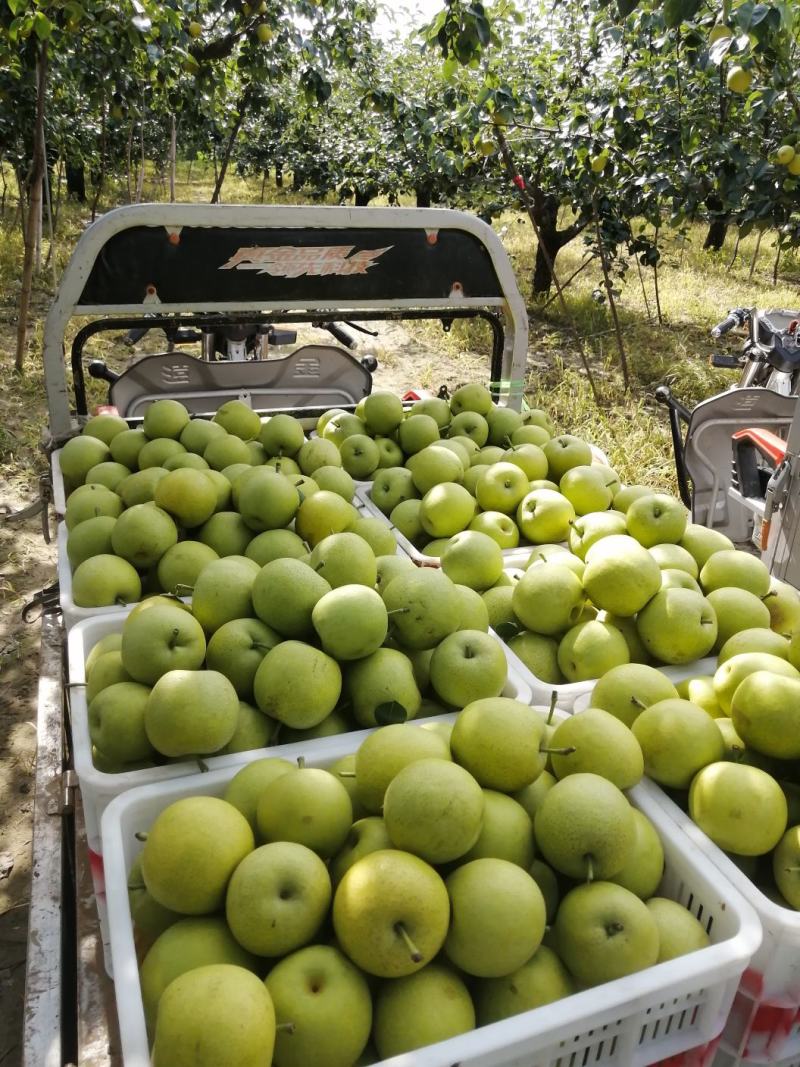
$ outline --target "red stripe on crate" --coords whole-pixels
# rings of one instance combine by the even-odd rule
[[[721,1036],[703,1046],[699,1046],[663,1060],[659,1061],[652,1067],[709,1067],[712,1063],[721,1040]]]
[[[787,1006],[766,1003],[759,1006],[754,1013],[753,1020],[744,1054],[746,1056],[769,1054],[771,1056],[777,1056],[791,1033],[800,1015],[800,1009],[797,1005]]]

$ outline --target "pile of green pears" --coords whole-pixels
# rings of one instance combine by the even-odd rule
[[[173,760],[239,752],[456,710],[477,699],[501,695],[508,683],[508,661],[502,644],[489,631],[487,607],[476,591],[458,584],[439,569],[419,568],[407,557],[397,554],[392,532],[379,523],[378,556],[366,538],[351,530],[322,536],[301,558],[280,554],[262,566],[249,557],[231,556],[211,561],[195,581],[191,605],[167,596],[148,597],[129,612],[120,631],[107,634],[91,648],[86,663],[86,693],[94,766],[107,773],[119,773]]]
[[[598,739],[608,744],[617,744],[619,728],[628,728],[642,748],[645,773],[665,789],[707,835],[775,904],[800,910],[800,631],[799,627],[788,637],[765,626],[736,631],[720,648],[714,674],[691,676],[674,685],[662,672],[643,664],[626,664],[611,669],[594,685],[588,710],[577,715],[576,720],[588,715],[598,720]],[[604,733],[603,722],[614,721],[614,733]]]
[[[322,769],[273,757],[251,761],[230,779],[221,796],[191,795],[166,806],[142,835],[144,846],[129,874],[129,895],[139,950],[142,998],[156,1067],[356,1067],[435,1043],[703,948],[710,942],[705,927],[679,903],[656,895],[664,872],[664,851],[655,827],[622,792],[643,774],[642,750],[626,726],[603,711],[622,737],[599,745],[590,714],[552,722],[552,714],[503,696],[468,703],[453,722],[398,723],[375,729],[355,751]]]

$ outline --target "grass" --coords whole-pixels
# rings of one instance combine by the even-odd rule
[[[607,305],[595,298],[603,283],[598,261],[593,261],[566,289],[568,316],[554,300],[546,306],[528,299],[535,246],[529,221],[520,214],[508,213],[495,221],[530,306],[529,360],[527,394],[530,405],[547,407],[563,430],[588,436],[605,450],[624,478],[674,489],[670,442],[665,415],[654,403],[653,388],[664,381],[690,405],[733,383],[735,373],[712,370],[708,361],[713,348],[707,331],[735,305],[790,306],[797,304],[800,262],[790,254],[781,258],[779,286],[771,285],[776,234],[765,234],[752,280],[748,277],[757,235],[742,240],[734,263],[732,234],[720,254],[702,252],[703,230],[695,226],[684,239],[676,235],[667,240],[659,272],[662,326],[656,320],[653,270],[642,268],[643,284],[634,261],[621,258],[616,266],[626,268],[617,303],[631,378],[631,391],[622,389],[618,352]],[[0,476],[30,483],[44,461],[38,446],[47,419],[40,359],[43,317],[54,293],[50,267],[40,274],[33,304],[31,338],[25,374],[4,390],[0,402]],[[16,307],[23,250],[19,224],[14,225],[14,202],[9,202],[0,226],[0,369],[7,383],[12,381]],[[411,331],[422,342],[452,360],[467,352],[488,354],[489,338],[487,327],[474,320],[457,322],[447,335],[434,323],[415,324]],[[59,274],[89,217],[89,206],[62,202],[54,253],[56,270]],[[208,203],[214,183],[211,169],[182,162],[178,170],[177,199]],[[253,203],[261,200],[261,182],[230,172],[223,190],[225,202]],[[556,262],[559,276],[564,281],[581,265],[587,248],[580,238],[564,249]],[[598,407],[579,358],[574,335],[582,336],[601,401]],[[154,172],[147,171],[143,199],[166,200],[169,191]],[[306,199],[299,194],[267,184],[266,202],[301,203]],[[422,368],[419,384],[430,389],[438,386],[436,357]],[[101,211],[126,200],[126,190],[115,185],[100,202]],[[116,358],[112,340],[93,343],[92,354]],[[385,354],[385,362],[402,361],[402,352]],[[102,400],[101,391],[94,382],[93,402]]]

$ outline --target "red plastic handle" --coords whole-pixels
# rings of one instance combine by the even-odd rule
[[[732,436],[735,441],[748,440],[757,446],[760,451],[773,461],[776,465],[783,461],[786,451],[786,442],[771,431],[761,428],[747,428],[735,432]]]

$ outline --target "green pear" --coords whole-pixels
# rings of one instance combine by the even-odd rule
[[[465,530],[452,537],[441,557],[442,570],[455,583],[466,586],[480,593],[493,586],[503,572],[503,562],[502,551],[496,541],[484,533],[473,530]]]
[[[77,607],[89,608],[129,604],[141,600],[142,587],[140,578],[134,567],[125,560],[111,554],[97,554],[79,564],[74,573],[72,587],[73,601]]]
[[[653,897],[647,900],[646,905],[656,922],[659,934],[659,953],[657,962],[661,963],[704,948],[710,944],[709,936],[704,926],[684,907],[671,899],[660,897]]]
[[[506,976],[481,980],[476,985],[474,995],[478,1025],[484,1026],[545,1005],[571,995],[575,990],[574,981],[554,951],[541,944],[531,958],[517,970]]]
[[[262,712],[292,728],[305,729],[318,725],[332,712],[338,703],[342,688],[342,673],[337,662],[319,649],[299,641],[288,640],[282,642],[267,652],[256,671],[253,686],[256,704]]]
[[[254,540],[252,528],[248,527],[238,512],[220,510],[210,517],[197,532],[197,539],[215,551],[219,557],[242,556]]]
[[[183,918],[159,904],[154,900],[145,887],[141,871],[141,853],[134,860],[129,872],[127,885],[128,889],[128,898],[132,922],[137,930],[152,938],[157,938],[169,927]]]
[[[127,508],[118,518],[113,530],[111,539],[114,552],[141,570],[154,567],[169,548],[178,541],[178,533],[176,524],[168,513],[153,503],[146,503]]]
[[[503,793],[484,789],[483,819],[479,836],[470,849],[459,859],[459,863],[466,863],[476,859],[485,858],[505,859],[529,871],[534,857],[534,842],[531,821],[526,811],[519,803]]]
[[[299,559],[281,558],[272,561],[263,566],[253,583],[252,600],[255,613],[261,620],[284,637],[291,638],[310,637],[313,633],[312,614],[314,606],[332,588],[328,581]]]
[[[713,684],[713,675],[703,675],[684,679],[676,684],[676,689],[680,698],[687,700],[701,708],[713,718],[717,719],[724,714],[717,700]]]
[[[285,1067],[352,1067],[367,1044],[372,1024],[372,1004],[369,987],[364,977],[335,946],[313,944],[277,962],[264,982],[274,1004],[278,1028],[273,1062]]]
[[[714,553],[703,566],[700,572],[700,583],[706,594],[713,590],[731,586],[749,591],[760,599],[766,596],[769,592],[771,580],[768,569],[762,561],[746,552],[735,550],[728,550]]]
[[[585,596],[581,581],[568,567],[559,565],[557,555],[552,562],[544,562],[529,566],[513,589],[511,604],[515,617],[529,630],[545,635],[559,635],[576,622],[584,606]]]
[[[651,821],[639,809],[633,809],[635,832],[633,846],[626,863],[617,873],[608,880],[622,886],[632,892],[641,899],[647,901],[657,890],[662,880],[665,860],[661,841]]]
[[[426,397],[415,402],[410,409],[410,414],[427,414],[434,418],[440,428],[443,429],[448,426],[451,420],[451,414],[449,406],[446,400],[438,397]]]
[[[231,877],[226,894],[225,911],[228,927],[238,943],[249,952],[257,956],[278,957],[295,950],[314,938],[327,915],[331,899],[331,883],[325,864],[311,849],[291,841],[276,841],[257,848],[244,858]],[[281,781],[280,777],[273,781],[273,785]]]
[[[66,545],[67,557],[73,572],[84,561],[94,556],[102,554],[113,554],[111,542],[111,534],[116,522],[116,518],[108,515],[99,515],[87,519],[80,523],[69,532]]]
[[[534,860],[529,868],[529,873],[541,890],[545,902],[547,923],[551,926],[557,912],[560,900],[560,890],[557,876],[553,869],[540,860]]]
[[[676,664],[688,663],[707,655],[714,646],[718,630],[716,616],[712,607],[706,598],[692,590],[679,588],[666,588],[658,591],[637,616],[637,630],[643,644],[650,654],[665,663]]]
[[[253,686],[255,675],[265,655],[281,641],[280,635],[257,619],[244,618],[232,620],[224,624],[213,633],[207,645],[206,664],[208,668],[225,675],[234,687],[240,699],[249,701],[253,700]]]
[[[604,511],[593,512],[575,519],[570,525],[567,539],[570,551],[584,561],[588,551],[597,542],[607,537],[626,534],[626,527],[625,516],[617,512]]]
[[[314,547],[309,562],[310,566],[334,588],[346,585],[359,584],[374,588],[377,576],[377,566],[374,552],[366,540],[354,532],[339,532],[323,538]]]
[[[728,852],[743,856],[756,856],[768,853],[778,844],[786,829],[788,811],[786,798],[775,779],[758,768],[739,763],[717,762],[706,766],[693,779],[689,793],[689,812],[691,817],[716,845]]]
[[[116,519],[123,511],[123,502],[116,492],[100,483],[85,484],[71,494],[67,502],[65,513],[65,525],[70,532],[86,521],[94,518],[107,517]]]
[[[363,727],[381,725],[413,718],[420,712],[421,696],[415,679],[412,661],[401,652],[390,648],[380,648],[369,656],[348,665],[345,677],[344,687],[357,723]]]
[[[482,825],[484,798],[481,788],[469,772],[449,760],[426,758],[410,763],[400,770],[389,783],[384,796],[383,815],[387,831],[394,847],[412,853],[433,864],[445,863],[463,856],[477,841]]]
[[[239,720],[239,701],[236,691],[228,679],[219,672],[208,670],[171,670],[160,677],[149,694],[144,712],[144,726],[147,737],[154,748],[163,755],[171,757],[212,754],[218,752],[232,740]]]
[[[388,615],[382,598],[374,589],[358,584],[337,586],[321,597],[312,610],[312,623],[325,652],[339,661],[361,659],[371,654],[383,645],[388,632]]]
[[[234,938],[222,917],[214,916],[194,918],[185,918],[172,912],[174,919],[152,944],[142,962],[140,973],[143,1006],[148,1029],[153,1032],[161,997],[172,981],[191,970],[213,964],[227,964],[254,970],[257,962]]]
[[[329,536],[349,530],[359,516],[356,508],[336,493],[321,490],[303,500],[298,509],[295,519],[295,532],[313,548],[323,540]]]
[[[301,422],[292,415],[278,413],[261,424],[258,439],[269,456],[295,456],[305,442],[305,434]]]
[[[271,999],[263,984],[256,976],[239,966],[215,965],[195,969],[177,978],[165,992],[160,1006],[153,1047],[153,1067],[258,1067],[271,1061],[275,1038],[275,1017]]]
[[[109,445],[105,441],[94,435],[82,435],[69,439],[61,449],[59,458],[61,471],[66,483],[76,486],[83,484],[88,471],[97,464],[106,461],[110,455]]]
[[[234,732],[231,738],[219,751],[220,755],[242,752],[265,748],[271,744],[275,733],[275,722],[250,704],[240,700],[238,715]]]
[[[607,711],[630,728],[643,709],[662,700],[677,698],[678,692],[672,682],[661,672],[645,664],[631,663],[619,665],[606,672],[596,683],[591,695],[591,706]]]
[[[711,605],[717,618],[718,634],[713,649],[718,652],[730,637],[744,630],[756,628],[768,629],[770,624],[769,610],[760,598],[746,590],[735,587],[726,587],[713,590],[707,594],[707,600]]]
[[[254,584],[260,573],[257,563],[244,556],[236,555],[210,562],[203,570],[198,577],[193,590],[192,609],[195,617],[209,636],[224,624],[235,619],[247,617],[254,615],[253,600]]]
[[[699,568],[702,568],[709,558],[716,552],[735,549],[733,543],[726,535],[698,524],[688,523],[685,531],[678,544],[691,553]]]
[[[359,747],[355,757],[355,790],[361,804],[368,812],[379,813],[383,807],[385,793],[390,783],[405,766],[422,759],[448,759],[450,755],[449,744],[438,735],[408,723],[387,725],[369,734]]]
[[[363,517],[356,520],[352,527],[350,532],[362,538],[368,544],[376,558],[382,556],[393,556],[397,550],[397,543],[391,530],[383,520],[370,517]]]
[[[159,481],[169,473],[164,467],[150,467],[134,473],[118,484],[117,491],[127,509],[153,500],[156,487]]]
[[[526,811],[533,824],[536,813],[544,798],[552,787],[556,784],[557,779],[548,770],[542,770],[537,776],[533,782],[512,794],[514,799],[518,801]]]
[[[557,726],[548,743],[548,747],[552,749],[551,758],[553,769],[559,780],[576,773],[594,773],[610,781],[622,790],[631,788],[641,780],[644,772],[644,759],[639,742],[628,726],[609,713],[598,708],[590,707],[580,714],[569,717]]]
[[[148,607],[146,612],[131,613],[123,625],[121,649],[122,664],[130,676],[140,683],[152,685],[167,672],[174,670],[197,671],[202,666],[206,652],[206,641],[200,624],[192,615],[176,604]]]
[[[800,733],[797,729],[798,710],[800,706],[800,679],[782,677],[767,671],[756,671],[746,677],[736,689],[731,704],[731,718],[736,731],[748,747],[762,754],[783,760],[800,759]]]
[[[105,689],[114,684],[133,681],[123,665],[120,651],[116,650],[104,653],[95,659],[91,667],[86,673],[86,688],[85,692],[87,703],[89,706],[97,695]]]
[[[772,577],[769,591],[763,600],[770,613],[770,625],[772,630],[778,634],[787,637],[791,637],[792,633],[800,628],[800,593],[787,583]]]
[[[762,652],[788,660],[790,644],[789,638],[772,630],[760,627],[742,630],[729,637],[719,650],[717,661],[718,666],[737,655],[752,652]]]
[[[678,543],[686,531],[688,516],[683,503],[669,494],[655,493],[648,496],[642,496],[632,502],[626,510],[627,531],[647,549],[665,543]]]
[[[464,411],[475,412],[485,416],[492,408],[492,399],[489,390],[477,383],[459,386],[452,394],[450,398],[450,410],[453,415],[457,415]]]
[[[782,895],[792,908],[800,911],[800,826],[795,825],[786,831],[776,847],[772,857],[772,865],[775,882]]]
[[[249,763],[236,773],[227,786],[222,798],[232,805],[246,817],[253,831],[257,832],[257,822],[256,817],[258,801],[263,790],[275,778],[295,769],[295,765],[287,760],[274,757],[269,757]]]
[[[90,736],[93,743],[111,760],[126,763],[154,759],[155,751],[145,730],[145,717],[150,691],[148,687],[129,681],[121,681],[105,688],[92,699],[88,707],[88,720]],[[95,668],[95,672],[102,663],[102,657]],[[108,656],[119,656],[117,652]]]
[[[338,448],[333,442],[320,437],[307,440],[297,452],[295,457],[304,475],[313,475],[318,468],[325,466],[334,466],[341,467],[342,463]]]
[[[156,901],[171,910],[189,915],[204,915],[219,910],[223,903],[229,878],[239,863],[254,847],[253,833],[247,820],[235,807],[215,797],[195,796],[173,802],[158,815],[147,836],[142,856],[142,872],[145,886]]]
[[[261,567],[274,560],[288,557],[298,559],[306,555],[306,547],[300,538],[291,530],[267,530],[253,538],[246,546],[244,553],[247,557],[252,559]]]
[[[389,616],[393,635],[408,649],[423,649],[434,648],[446,637],[459,628],[459,599],[453,582],[439,571],[429,568],[418,568],[413,572],[403,573],[388,582],[382,594]]]
[[[346,872],[336,890],[333,907],[333,924],[339,946],[361,970],[378,977],[399,978],[418,971],[433,959],[441,949],[448,931],[450,908],[448,892],[439,874],[420,858],[398,850],[382,850],[363,857]]]
[[[358,799],[355,772],[356,753],[351,752],[335,761],[328,767],[330,773],[334,774],[345,788],[351,801],[354,821],[362,819],[369,814]]]
[[[128,423],[120,416],[108,413],[91,416],[85,424],[81,432],[86,436],[95,437],[109,445],[114,438],[120,433],[128,430]]]
[[[138,466],[138,455],[147,440],[143,430],[139,429],[127,429],[114,436],[109,444],[110,453],[114,461],[121,463],[134,472]]]
[[[558,664],[558,644],[557,639],[526,631],[508,638],[506,642],[511,650],[537,679],[557,686],[565,681]]]
[[[475,860],[460,867],[448,877],[446,884],[451,906],[451,922],[445,945],[445,953],[449,960],[465,973],[478,977],[501,977],[515,971],[529,960],[541,943],[545,928],[545,903],[539,887],[527,872],[515,864],[502,859],[483,858]]]
[[[189,412],[183,404],[176,400],[170,399],[162,399],[149,404],[145,411],[142,427],[148,438],[178,438],[189,422],[190,418]]]
[[[195,418],[186,424],[180,435],[180,442],[188,452],[201,455],[210,441],[215,438],[220,438],[226,435],[225,428],[218,423],[203,419]]]
[[[451,739],[451,749],[454,759],[470,772],[482,787],[503,792],[512,792],[522,789],[537,778],[544,768],[544,759],[540,752],[544,733],[544,723],[539,713],[529,706],[511,698],[497,697],[470,702],[460,713],[453,728]]]
[[[622,792],[610,782],[596,774],[584,773],[571,775],[555,784],[547,793],[538,807],[534,821],[536,843],[546,862],[560,872],[576,879],[612,877],[625,867],[634,846],[635,825],[630,805]]]
[[[91,673],[96,661],[103,655],[109,652],[121,650],[122,635],[120,631],[116,631],[105,635],[96,642],[91,648],[87,656],[85,663],[85,675],[87,679]]]
[[[377,851],[393,848],[383,819],[378,816],[370,816],[354,821],[342,848],[332,860],[330,866],[331,876],[334,886],[338,884],[348,869],[365,856]]]
[[[323,769],[302,767],[273,779],[262,791],[257,806],[257,824],[260,838],[267,842],[296,842],[315,852],[324,859],[333,857],[342,847],[352,824],[352,806],[347,791],[337,776]]]
[[[653,545],[648,551],[662,570],[681,570],[694,579],[698,579],[699,571],[697,562],[688,550],[675,543]]]
[[[724,748],[721,734],[713,719],[702,709],[686,700],[668,699],[654,704],[642,711],[631,727],[644,755],[645,773],[659,784],[670,788],[685,789],[689,787],[694,777],[702,768],[723,758]]]
[[[657,560],[632,537],[621,534],[604,537],[585,552],[585,568],[583,576],[583,585],[586,593],[596,607],[622,617],[631,617],[643,608],[661,587],[661,573]]]
[[[567,631],[561,639],[558,650],[558,665],[567,682],[579,682],[598,678],[612,668],[629,662],[630,655],[627,643],[620,630],[610,624],[595,619],[588,621],[580,622]]]
[[[724,713],[730,714],[734,695],[739,686],[749,674],[764,671],[787,678],[800,679],[800,672],[782,657],[762,652],[748,652],[734,655],[719,666],[714,675],[713,685],[717,700]]]
[[[378,992],[375,1003],[374,1039],[381,1059],[388,1059],[471,1031],[475,1026],[475,1011],[467,987],[454,971],[438,963],[431,963],[416,973],[384,984]]]
[[[559,955],[571,973],[580,982],[591,987],[617,979],[655,965],[659,954],[659,929],[653,915],[639,898],[623,887],[612,883],[599,881],[581,885],[571,890],[563,899],[555,924],[555,933]]]
[[[507,661],[501,645],[493,635],[476,630],[460,630],[443,639],[435,649],[430,664],[430,681],[435,694],[443,701],[452,706],[462,708],[472,701],[499,696],[506,684],[508,668]]]
[[[219,558],[218,553],[211,547],[199,541],[187,540],[179,542],[167,550],[157,564],[157,573],[159,584],[164,591],[176,595],[185,595],[194,587],[200,574],[207,564]]]

